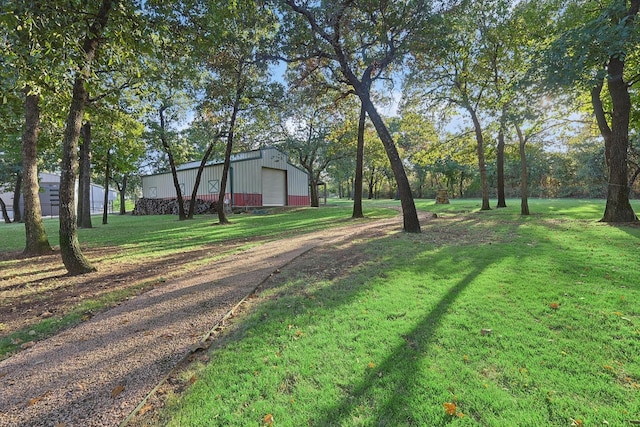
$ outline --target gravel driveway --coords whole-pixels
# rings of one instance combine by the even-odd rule
[[[358,234],[375,227],[398,227],[398,218],[388,220],[355,222],[342,228],[269,242],[210,264],[192,275],[168,281],[165,285],[134,298],[79,325],[0,362],[0,426],[115,426],[120,424],[158,383],[206,337],[211,329],[244,298],[253,292],[257,286],[277,270],[316,247],[348,241]]]

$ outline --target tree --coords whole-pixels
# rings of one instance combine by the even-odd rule
[[[364,137],[365,141],[363,160],[363,179],[367,184],[367,199],[379,198],[379,192],[382,180],[384,177],[383,171],[389,170],[389,160],[383,145],[374,130],[366,128]]]
[[[187,219],[193,219],[195,212],[196,202],[196,198],[198,190],[205,167],[215,150],[217,144],[219,140],[223,135],[216,118],[206,112],[201,112],[199,117],[195,119],[187,130],[187,139],[194,145],[198,145],[202,146],[204,153],[200,162],[192,191],[187,214]]]
[[[404,231],[420,233],[420,226],[408,179],[396,146],[387,126],[372,101],[371,92],[373,82],[383,75],[394,64],[399,64],[405,59],[413,39],[431,27],[436,12],[431,2],[373,2],[346,0],[320,5],[310,1],[284,0],[288,8],[283,11],[283,26],[289,46],[295,46],[297,51],[289,51],[289,58],[306,58],[312,67],[325,69],[327,74],[341,84],[350,86],[362,103],[384,146],[398,187],[403,213]]]
[[[107,148],[106,156],[106,160],[104,182],[104,190],[103,209],[102,224],[104,225],[108,224],[108,213],[109,191],[109,182],[111,179],[111,149]]]
[[[356,158],[349,156],[348,157],[344,157],[330,164],[327,170],[328,177],[331,179],[332,191],[335,191],[339,198],[351,198],[352,196],[351,188],[355,182]],[[364,171],[363,173],[363,182],[364,180]]]
[[[310,87],[295,90],[288,104],[297,108],[288,109],[288,114],[283,118],[282,129],[284,136],[282,145],[283,151],[291,153],[294,161],[307,171],[309,178],[311,207],[319,207],[318,186],[321,180],[321,176],[332,162],[346,156],[349,151],[349,140],[354,138],[352,124],[339,110],[341,106],[335,102],[335,94],[320,94]],[[310,98],[314,100],[313,104],[309,103]]]
[[[91,66],[104,33],[113,4],[111,0],[103,0],[93,19],[90,23],[87,33],[82,41],[82,54],[78,59],[78,69],[74,78],[72,99],[65,126],[61,167],[60,198],[60,245],[63,262],[69,274],[74,275],[88,273],[96,269],[83,254],[80,248],[77,233],[77,225],[75,211],[75,184],[78,167],[77,152],[78,142],[85,108],[88,98],[86,84],[91,72]]]
[[[77,217],[78,227],[83,228],[92,228],[91,215],[91,125],[91,121],[86,121],[81,128],[82,144],[80,145],[79,156],[78,196],[78,206]]]
[[[21,222],[21,213],[19,201],[22,187],[22,159],[20,135],[20,129],[24,120],[21,116],[24,114],[24,108],[17,96],[9,96],[6,103],[0,103],[0,114],[4,119],[0,124],[0,192],[8,192],[12,189],[14,193],[13,214],[13,218],[15,222]],[[4,222],[11,222],[7,211],[7,216]],[[3,205],[6,211],[6,205],[3,200]]]
[[[432,121],[427,119],[424,115],[420,114],[409,105],[405,104],[401,109],[400,119],[397,126],[398,143],[404,150],[407,154],[407,158],[412,167],[415,181],[414,188],[418,198],[424,197],[424,189],[429,169],[429,164],[436,161],[437,156],[428,154],[429,153],[435,153],[435,149],[438,145],[438,138],[436,129]]]
[[[14,214],[19,215],[20,181],[22,181],[25,209],[24,216],[26,240],[24,254],[29,256],[42,254],[52,251],[42,221],[40,204],[38,192],[37,151],[38,136],[40,132],[40,93],[43,87],[47,85],[51,77],[48,73],[48,69],[54,69],[60,58],[54,48],[58,46],[59,37],[53,37],[50,28],[52,21],[56,19],[56,14],[51,12],[49,5],[32,4],[28,5],[15,5],[13,13],[3,13],[0,18],[0,27],[5,35],[0,45],[5,59],[0,70],[2,80],[12,83],[21,90],[24,101],[24,129],[22,135],[22,171],[17,171],[16,188],[14,199]]]
[[[126,104],[100,109],[97,113],[103,126],[98,126],[95,139],[100,153],[109,153],[110,181],[114,183],[119,193],[120,201],[120,215],[126,214],[126,208],[125,201],[127,192],[132,182],[133,175],[138,171],[145,156],[145,146],[143,138],[144,127],[139,119],[127,110]],[[106,157],[95,155],[96,171],[106,167]],[[108,184],[103,182],[106,191]]]
[[[492,79],[487,52],[487,31],[496,15],[493,7],[488,8],[484,2],[470,2],[463,8],[459,8],[447,16],[447,31],[443,36],[444,42],[434,49],[432,41],[424,38],[415,47],[415,63],[413,75],[410,81],[412,96],[421,96],[430,105],[452,105],[468,114],[472,122],[475,135],[478,168],[481,180],[482,200],[481,210],[490,210],[489,199],[489,186],[487,172],[485,150],[486,143],[482,119],[483,110],[487,115],[490,111],[487,99]],[[495,1],[489,3],[494,6]]]
[[[629,88],[640,81],[630,70],[627,61],[640,45],[639,28],[637,17],[640,7],[640,0],[612,0],[604,4],[588,0],[577,0],[571,2],[562,9],[561,24],[562,31],[548,52],[546,69],[550,82],[558,86],[572,86],[582,91],[588,91],[598,126],[604,142],[606,163],[609,175],[606,206],[602,221],[614,223],[636,221],[636,216],[629,202],[629,177],[628,172],[629,128],[632,106]]]
[[[192,17],[199,23],[209,29],[210,38],[206,43],[201,45],[199,54],[205,59],[203,65],[207,75],[205,98],[201,104],[204,109],[221,123],[220,128],[226,139],[222,175],[220,181],[219,194],[215,206],[220,224],[229,224],[225,211],[225,203],[229,170],[237,133],[244,123],[249,121],[248,114],[262,108],[268,108],[268,104],[274,93],[281,95],[280,85],[268,83],[268,63],[264,58],[272,45],[276,18],[267,10],[252,2],[228,2],[212,0],[207,2],[206,13]]]
[[[357,139],[356,162],[356,167],[354,181],[354,200],[352,218],[363,218],[364,215],[362,207],[363,183],[363,172],[365,137],[366,115],[366,110],[361,102],[358,124]]]
[[[30,256],[44,254],[52,250],[42,222],[37,171],[37,143],[39,131],[40,115],[39,105],[40,99],[39,94],[26,92],[25,97],[25,128],[22,138],[23,175],[24,201],[24,214],[26,237],[26,242],[24,254]]]
[[[496,101],[496,107],[500,109],[500,128],[499,139],[504,138],[509,128],[514,129],[517,137],[520,160],[520,177],[521,215],[529,215],[528,195],[529,189],[529,173],[527,161],[527,143],[533,139],[540,139],[568,124],[567,118],[575,111],[575,102],[571,102],[563,93],[545,94],[543,81],[537,70],[535,57],[545,49],[554,33],[555,21],[558,5],[555,1],[540,2],[534,1],[524,1],[517,4],[505,14],[507,18],[499,28],[499,34],[493,37],[497,52],[503,52],[493,60],[494,90]],[[504,161],[503,145],[499,144],[499,157]],[[504,185],[498,190],[504,192]]]

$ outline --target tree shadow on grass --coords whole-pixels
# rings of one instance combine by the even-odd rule
[[[402,425],[444,425],[453,418],[446,414],[442,408],[438,408],[441,415],[438,419],[421,420],[421,415],[414,414],[409,402],[417,397],[426,393],[441,394],[447,390],[417,390],[411,379],[420,373],[422,358],[420,353],[430,345],[448,310],[460,295],[482,272],[484,268],[476,267],[454,286],[448,289],[446,293],[423,319],[408,333],[403,335],[405,341],[389,351],[389,355],[381,364],[370,370],[358,385],[351,389],[348,397],[334,406],[326,409],[319,419],[319,425],[342,425],[351,419],[353,409],[366,400],[368,395],[374,393],[383,375],[385,383],[394,385],[394,391],[390,393],[391,397],[384,406],[375,407],[375,417],[378,421],[378,425],[387,425],[391,426]]]
[[[273,284],[279,288],[284,282],[295,283],[276,290],[276,295],[262,306],[257,317],[250,318],[239,325],[238,332],[225,337],[215,347],[220,348],[251,335],[281,346],[278,358],[285,367],[289,352],[296,359],[294,345],[274,339],[289,323],[302,331],[311,330],[319,323],[336,322],[331,313],[353,310],[351,305],[371,296],[370,292],[385,292],[383,287],[371,288],[370,283],[380,278],[360,273],[367,264],[392,266],[395,261],[381,249],[394,244],[395,239],[406,239],[407,252],[402,265],[409,265],[416,276],[425,275],[426,292],[443,293],[441,297],[429,305],[428,313],[416,320],[410,330],[396,334],[393,347],[384,351],[384,359],[371,369],[363,368],[362,378],[354,383],[344,383],[337,372],[333,383],[322,386],[340,389],[338,400],[324,406],[318,401],[313,420],[307,420],[308,425],[343,425],[358,424],[355,420],[361,407],[376,413],[367,413],[367,419],[376,419],[378,425],[444,425],[453,419],[441,406],[425,412],[419,406],[426,393],[450,398],[449,390],[421,390],[415,376],[424,373],[424,353],[432,345],[448,312],[460,296],[486,269],[506,256],[504,250],[492,253],[489,246],[470,244],[469,235],[464,236],[463,248],[449,247],[441,240],[434,241],[427,232],[420,236],[402,234],[382,235],[356,242],[344,247],[314,250],[315,265],[305,263],[303,259],[291,264]],[[446,282],[453,281],[448,278],[462,276],[447,288],[438,283],[429,283],[429,277],[442,276]],[[353,344],[348,336],[336,336],[346,353]],[[312,282],[330,280],[332,284],[317,287]],[[376,395],[381,387],[385,387],[386,400]],[[303,338],[300,345],[322,346],[318,342],[307,344]],[[207,384],[208,390],[218,390],[219,385]],[[452,262],[451,257],[464,258],[468,261]],[[249,364],[242,369],[262,369]],[[318,364],[324,364],[320,348]],[[489,253],[474,257],[485,248]],[[375,313],[386,317],[394,313]],[[385,333],[370,330],[365,333]],[[353,323],[354,330],[361,326]],[[371,406],[370,399],[378,402]],[[370,240],[376,241],[373,249]],[[341,268],[328,269],[337,265]]]

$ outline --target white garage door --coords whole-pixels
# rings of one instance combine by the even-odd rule
[[[263,206],[282,206],[286,205],[286,174],[284,170],[279,170],[266,168],[262,168],[262,188]]]

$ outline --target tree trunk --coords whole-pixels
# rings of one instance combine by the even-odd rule
[[[611,57],[609,61],[608,72],[609,73],[607,86],[613,107],[613,113],[611,119],[611,127],[609,149],[604,151],[608,160],[609,174],[606,208],[601,221],[614,223],[638,221],[629,201],[628,168],[627,162],[629,142],[629,125],[631,109],[631,102],[627,83],[623,80],[624,61],[617,57]]]
[[[80,148],[78,187],[78,226],[81,228],[92,228],[91,215],[91,124],[88,120],[81,128],[81,134],[83,142]]]
[[[374,198],[375,196],[375,166],[372,166],[372,169],[369,177],[368,184],[368,199],[370,200]]]
[[[187,215],[187,219],[193,219],[195,211],[195,207],[197,194],[201,179],[202,174],[207,162],[210,155],[213,149],[215,141],[212,141],[208,146],[199,166],[191,196],[189,207]]]
[[[176,193],[178,208],[179,220],[186,220],[186,215],[184,209],[184,205],[182,193],[178,179],[176,166],[172,151],[166,136],[166,125],[164,116],[164,112],[168,107],[164,105],[159,108],[160,130],[160,137],[162,145],[168,157],[174,186]]]
[[[3,218],[5,223],[11,223],[11,219],[9,217],[6,206],[5,202],[0,197],[0,210],[1,208]]]
[[[103,211],[102,224],[104,225],[108,224],[108,214],[109,192],[110,168],[111,154],[111,150],[107,149],[106,163],[105,172],[104,197],[103,202]]]
[[[361,102],[361,107],[358,126],[357,146],[354,191],[354,201],[352,218],[364,218],[362,203],[363,187],[363,173],[364,151],[364,138],[366,118],[366,111],[363,104]]]
[[[219,197],[216,205],[216,209],[219,220],[219,224],[228,224],[230,223],[224,211],[224,202],[226,191],[226,187],[230,165],[230,160],[233,146],[235,125],[240,105],[240,99],[242,91],[238,81],[238,86],[229,125],[229,130],[227,136],[227,142],[225,150],[225,155]]]
[[[318,194],[318,181],[311,170],[310,172],[307,168],[307,172],[309,172],[309,194],[311,201],[311,207],[316,208],[320,207],[320,197]]]
[[[84,142],[81,144],[79,144],[79,164],[77,192],[77,203],[76,216],[77,226],[82,229],[82,222],[84,213],[83,209],[85,197],[84,186],[85,181],[84,176],[83,160],[84,156]],[[84,125],[81,129],[81,137],[83,133]]]
[[[471,116],[474,126],[477,144],[477,152],[479,169],[480,173],[482,194],[482,205],[481,210],[490,210],[488,188],[488,183],[484,147],[484,142],[482,130],[478,117],[474,109],[470,107],[466,107]]]
[[[61,253],[63,262],[69,274],[74,275],[87,273],[96,270],[83,255],[80,249],[77,232],[77,227],[75,211],[75,183],[78,167],[77,151],[84,110],[88,96],[85,86],[86,80],[89,76],[90,66],[96,52],[105,27],[112,4],[110,0],[103,1],[83,43],[83,49],[85,54],[84,63],[79,64],[80,68],[74,82],[72,99],[68,116],[66,121],[64,134],[61,167],[59,232]]]
[[[80,248],[77,232],[77,224],[75,204],[75,183],[78,167],[77,148],[87,94],[85,87],[85,78],[77,76],[74,83],[72,101],[68,117],[66,122],[63,143],[63,152],[61,166],[60,198],[59,229],[61,253],[64,265],[70,275],[84,274],[96,270],[84,256]]]
[[[526,145],[526,139],[523,134],[522,131],[518,125],[516,125],[516,129],[519,141],[519,151],[521,166],[521,215],[530,215],[528,203],[528,178],[527,165],[525,145]]]
[[[122,215],[126,215],[126,191],[128,179],[128,175],[124,175],[121,187],[118,188],[119,192],[120,202],[120,207],[119,214]]]
[[[497,198],[498,196],[497,208],[502,208],[507,207],[506,202],[505,193],[504,170],[504,154],[505,146],[504,129],[502,125],[501,126],[498,134],[497,155]]]
[[[37,165],[37,143],[39,131],[40,117],[39,103],[40,99],[39,94],[31,94],[28,86],[25,90],[25,126],[22,137],[23,188],[24,202],[24,216],[26,239],[24,254],[28,256],[42,255],[52,251],[42,219],[42,214],[40,201]]]
[[[20,202],[20,198],[22,193],[23,179],[23,172],[19,170],[16,174],[16,181],[14,189],[13,208],[13,218],[14,222],[18,223],[23,221],[21,210]],[[36,175],[37,177],[37,170]]]
[[[421,233],[420,225],[409,182],[402,162],[392,137],[389,131],[381,117],[378,113],[368,94],[360,92],[359,95],[362,103],[380,138],[383,143],[392,168],[397,185],[403,213],[403,227],[404,231],[412,233]]]

